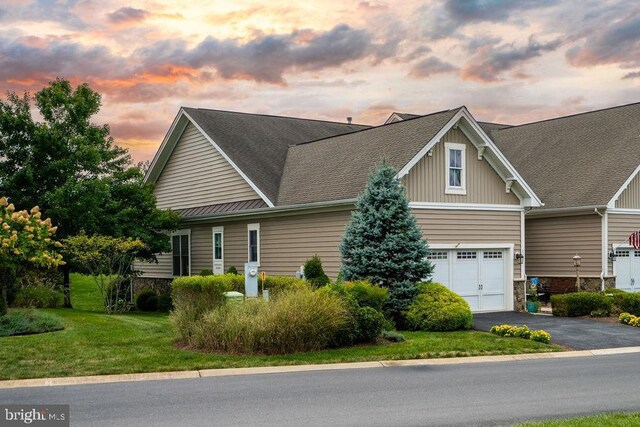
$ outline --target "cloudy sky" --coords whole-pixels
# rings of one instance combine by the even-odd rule
[[[118,144],[128,147],[138,161],[151,158],[181,105],[344,121],[351,115],[356,123],[379,124],[393,111],[421,114],[466,105],[479,120],[515,124],[621,104],[640,101],[640,2],[625,0],[511,0],[355,1],[289,1],[85,0],[1,0],[0,5],[0,91],[36,91],[58,76],[76,83],[87,82],[103,95],[103,109],[96,121],[109,124]]]

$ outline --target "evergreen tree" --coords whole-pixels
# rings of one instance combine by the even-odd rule
[[[426,257],[428,253],[428,246],[409,208],[409,202],[401,183],[395,178],[397,171],[384,162],[371,176],[363,193],[356,202],[356,208],[347,227],[340,246],[342,258],[342,271],[345,280],[366,279],[389,288],[389,297],[384,310],[395,320],[398,327],[402,327],[404,318],[402,314],[417,293],[416,283],[431,275],[433,267]]]

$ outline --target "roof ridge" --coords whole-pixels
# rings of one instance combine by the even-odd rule
[[[357,126],[369,128],[373,126],[371,125],[352,123],[348,123],[328,120],[297,117],[282,115],[255,113],[237,111],[216,109],[193,107],[182,106],[179,108],[184,109],[210,111],[226,113],[238,114],[256,116],[279,118],[298,120],[319,122],[335,124],[339,124],[347,126]]]
[[[588,111],[561,116],[530,122],[517,125],[508,125],[508,127],[495,130],[500,131],[504,130],[517,128],[535,124],[564,119],[584,115],[606,111],[621,108],[627,107],[635,105],[640,105],[640,101],[631,103],[609,107]]]
[[[357,130],[343,134],[336,135],[299,143],[292,145],[294,147],[312,143],[335,138],[347,135],[351,135],[356,133],[368,131],[381,128],[382,127],[403,123],[422,118],[434,115],[461,109],[465,107],[463,106],[452,109],[443,110],[402,120],[389,123],[384,123],[380,125],[376,126],[372,126],[362,129]]]

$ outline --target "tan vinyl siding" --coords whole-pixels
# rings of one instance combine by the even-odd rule
[[[615,203],[615,208],[634,209],[640,209],[640,174],[636,175],[625,190],[621,194]]]
[[[521,227],[521,213],[517,211],[479,211],[463,210],[457,211],[445,210],[414,209],[413,212],[417,219],[418,224],[422,229],[423,233],[430,244],[455,244],[460,243],[473,244],[478,243],[480,249],[483,244],[514,244],[514,252],[520,251]],[[514,278],[520,278],[520,266],[514,262]]]
[[[526,219],[525,229],[526,265],[526,272],[528,276],[574,276],[576,272],[572,259],[577,253],[582,257],[580,271],[582,275],[599,277],[602,270],[601,247],[602,221],[600,216],[595,214]]]
[[[608,246],[607,250],[611,250],[611,245],[627,245],[629,236],[632,232],[640,230],[640,211],[637,215],[633,214],[616,214],[608,213]],[[609,260],[608,274],[613,274],[613,269],[612,262]]]
[[[403,179],[409,198],[416,202],[469,203],[490,204],[506,204],[517,205],[521,202],[513,193],[506,193],[504,182],[487,162],[486,160],[478,160],[478,152],[465,135],[458,129],[450,129],[433,150],[433,156],[424,156],[409,172]],[[445,142],[465,144],[466,180],[466,195],[444,194],[447,181],[447,171]]]
[[[198,130],[193,124],[189,123],[185,129],[169,159],[157,181],[154,193],[156,195],[158,207],[177,209],[256,199],[260,198],[257,194],[242,177],[224,158]]]
[[[135,263],[134,268],[142,272],[144,277],[153,278],[172,278],[172,253],[166,253],[157,255],[158,263],[149,263],[137,261]]]

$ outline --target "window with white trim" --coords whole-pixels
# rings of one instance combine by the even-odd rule
[[[428,255],[427,254],[427,259],[432,260],[446,260],[447,258],[447,251],[430,251]]]
[[[466,195],[466,174],[465,170],[466,164],[466,145],[457,143],[445,143],[446,159],[446,181],[445,194],[455,194]]]
[[[465,251],[458,251],[456,255],[457,257],[457,259],[476,259],[477,257],[477,252]]]
[[[248,236],[248,262],[260,264],[260,226],[259,222],[254,224],[247,224]]]
[[[172,233],[172,266],[173,276],[190,276],[190,230],[180,230]]]

